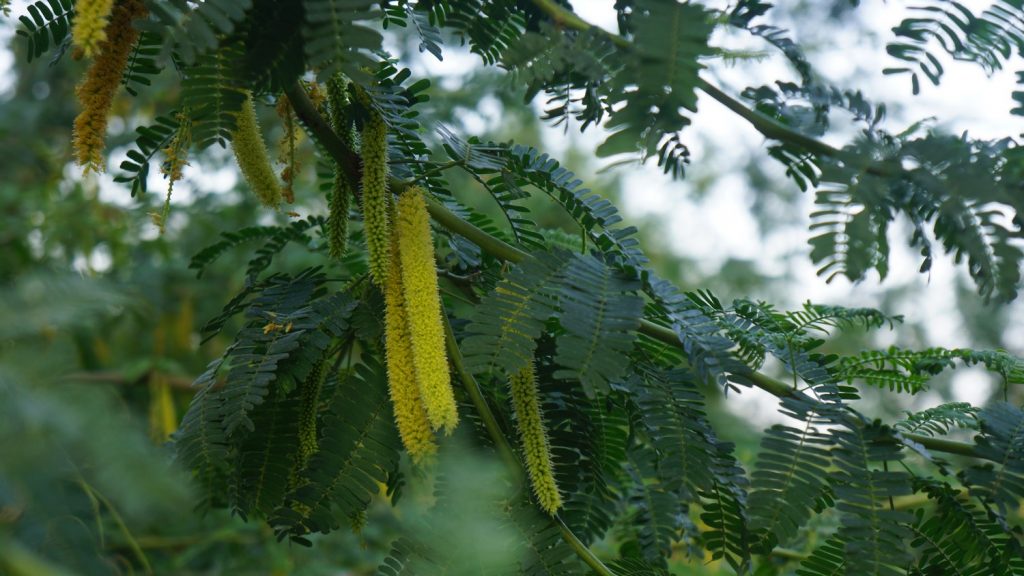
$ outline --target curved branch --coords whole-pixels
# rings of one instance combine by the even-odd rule
[[[904,172],[896,165],[878,162],[834,147],[822,141],[795,130],[776,120],[748,107],[708,81],[699,77],[696,87],[748,122],[756,130],[767,138],[792,144],[815,154],[831,157],[857,167],[870,174],[883,177],[898,177]],[[535,5],[559,26],[579,31],[599,30],[619,48],[628,50],[633,48],[633,43],[628,39],[594,26],[581,18],[570,10],[551,0],[531,0]]]
[[[531,257],[528,253],[495,237],[457,216],[440,203],[428,197],[427,209],[432,218],[447,229],[461,235],[494,257],[510,262],[517,263]],[[358,156],[344,145],[325,123],[319,123],[308,121],[319,115],[301,87],[292,86],[287,93],[298,115],[310,130],[323,130],[313,135],[322,144],[329,154],[345,166],[354,160],[358,166]],[[905,433],[902,437],[933,451],[984,459],[973,444],[958,442],[915,434]],[[745,375],[756,386],[780,398],[791,397],[812,404],[816,401],[787,384],[760,373],[752,371]],[[674,330],[642,318],[639,332],[679,349],[682,345]],[[395,178],[390,186],[393,191],[403,190],[408,184]]]
[[[318,112],[302,86],[297,82],[286,87],[285,92],[297,117],[311,136],[342,168],[348,179],[355,185],[359,182],[361,170],[359,156],[343,142]],[[472,375],[465,369],[462,358],[449,323],[445,315],[446,346],[455,369],[502,458],[520,480],[522,474],[521,465],[515,456]],[[466,237],[477,244],[484,250],[498,252],[497,257],[514,261],[520,261],[529,257],[527,253],[519,250],[490,235],[455,215],[427,195],[428,211],[435,220],[452,230],[462,230],[473,236]],[[614,572],[602,563],[560,518],[556,517],[551,520],[557,525],[563,538],[580,558],[599,576],[617,576]],[[391,192],[400,192],[412,184],[391,177],[389,183]]]

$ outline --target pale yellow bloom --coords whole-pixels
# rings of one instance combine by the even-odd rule
[[[84,56],[91,58],[100,51],[102,42],[107,39],[106,28],[114,6],[114,0],[78,0],[75,6],[75,14],[72,33],[72,45],[80,49]]]
[[[237,162],[246,181],[255,194],[264,205],[276,208],[281,202],[281,189],[270,162],[265,144],[262,138],[251,94],[248,94],[237,116],[237,127],[232,136],[232,145]]]
[[[416,464],[436,453],[437,448],[416,380],[402,285],[402,278],[399,263],[397,240],[392,240],[389,279],[385,289],[385,342],[389,392],[399,433],[404,446]]]
[[[76,94],[83,108],[74,122],[73,145],[77,163],[89,171],[100,171],[104,169],[103,153],[109,113],[132,49],[139,33],[131,26],[131,21],[146,16],[147,10],[140,0],[124,0],[116,5],[111,13],[110,21],[106,28],[106,39],[99,44],[99,50],[82,83],[76,87]]]
[[[540,507],[553,516],[563,504],[561,495],[555,479],[549,441],[544,423],[539,398],[534,367],[532,360],[527,366],[511,376],[509,380],[512,400],[517,420],[521,445],[531,485]]]
[[[434,251],[428,215],[422,191],[414,186],[402,194],[397,203],[395,227],[399,250],[401,278],[405,300],[415,373],[428,418],[434,429],[444,428],[450,434],[457,424],[458,417],[446,354],[441,304],[434,261]]]

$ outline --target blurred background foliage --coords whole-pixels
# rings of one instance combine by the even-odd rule
[[[243,286],[247,255],[241,250],[228,252],[199,279],[188,266],[191,256],[219,239],[219,231],[325,213],[323,199],[318,193],[311,147],[305,143],[293,214],[270,214],[236,189],[230,157],[217,148],[192,163],[176,187],[163,234],[150,215],[162,211],[165,187],[154,170],[149,193],[134,199],[111,179],[135,128],[150,121],[162,95],[170,102],[177,88],[174,77],[163,75],[142,100],[120,97],[111,129],[112,165],[107,174],[84,178],[70,165],[70,127],[77,110],[72,92],[82,64],[27,62],[7,18],[0,33],[13,57],[0,87],[0,262],[0,573],[44,575],[154,572],[165,574],[370,574],[389,550],[403,526],[430,526],[425,532],[444,542],[459,542],[456,531],[488,532],[489,492],[493,467],[457,450],[442,466],[464,497],[446,518],[430,517],[431,478],[408,478],[403,499],[420,503],[399,515],[385,503],[371,509],[369,527],[318,538],[310,549],[277,542],[269,529],[223,513],[192,514],[188,479],[170,465],[164,444],[190,399],[190,383],[228,343],[223,335],[200,344],[200,328]],[[574,127],[545,127],[532,106],[523,102],[523,91],[497,70],[473,67],[433,77],[426,122],[445,123],[461,134],[562,150],[561,161],[603,195],[618,203],[626,193],[621,175],[632,167],[598,173],[590,142],[579,139]],[[677,254],[668,240],[673,221],[649,214],[632,218],[655,270],[684,289],[710,288],[723,298],[744,297],[798,306],[803,297],[790,267],[766,272],[763,264],[734,258],[709,271],[696,256]],[[758,234],[806,233],[801,196],[764,154],[751,154],[745,163],[730,168],[748,192],[746,209],[756,221]],[[1009,315],[994,314],[965,282],[956,291],[959,324],[978,348],[1004,348]],[[741,458],[752,458],[763,425],[716,399],[717,390],[708,389],[709,410],[718,430],[729,430]],[[858,26],[846,1],[804,3],[822,22],[803,38],[809,51],[837,26]],[[880,345],[929,346],[924,325],[911,323],[873,343],[849,335],[830,344],[851,350]],[[708,200],[723,176],[722,165],[692,165],[686,187],[698,207]],[[917,287],[884,287],[876,307],[897,314],[924,296]],[[453,187],[464,202],[498,217],[481,188],[466,176],[451,174]],[[574,232],[570,220],[539,197],[527,203],[539,225]],[[502,562],[500,551],[484,548],[466,562],[464,574],[485,573],[487,561]],[[316,258],[298,247],[275,261],[275,267],[298,271]],[[262,105],[263,125],[280,136],[280,126],[271,107]],[[395,47],[405,62],[425,61],[413,44]],[[676,573],[719,573],[716,562],[697,569],[680,561]],[[910,408],[892,403],[871,408],[880,415]],[[714,141],[701,142],[705,158],[714,158]],[[953,399],[947,386],[933,387],[942,400]],[[619,546],[612,535],[597,548]],[[474,62],[469,54],[452,54],[461,61]],[[415,73],[432,74],[425,62]]]

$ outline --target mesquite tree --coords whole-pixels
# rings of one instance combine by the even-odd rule
[[[487,66],[503,67],[532,97],[546,94],[545,118],[609,130],[598,156],[633,155],[662,167],[668,178],[683,178],[689,157],[684,139],[701,91],[757,128],[796,185],[817,195],[810,233],[811,256],[825,278],[888,272],[890,223],[903,218],[926,271],[934,257],[963,261],[981,296],[1005,307],[1020,286],[1024,156],[1014,139],[987,141],[917,129],[892,132],[882,127],[884,109],[858,92],[824,84],[786,31],[759,22],[773,5],[757,0],[741,0],[727,9],[673,0],[617,0],[618,33],[591,26],[561,0],[205,0],[39,0],[19,19],[30,60],[51,52],[89,63],[76,92],[81,109],[73,128],[74,159],[87,171],[104,171],[107,124],[121,89],[142,102],[155,78],[173,78],[176,104],[147,120],[114,177],[134,194],[146,194],[150,170],[157,165],[169,183],[161,228],[184,165],[210,146],[231,147],[247,186],[269,210],[319,197],[328,210],[285,225],[224,230],[223,240],[196,255],[190,266],[201,271],[229,249],[256,242],[245,285],[203,329],[209,339],[239,316],[241,326],[223,355],[195,381],[195,395],[173,439],[176,458],[199,486],[199,508],[224,507],[297,543],[311,544],[310,535],[363,524],[369,502],[382,497],[400,508],[403,484],[434,476],[438,519],[455,507],[461,484],[446,481],[443,462],[459,446],[503,463],[497,494],[486,500],[511,561],[483,568],[470,531],[448,542],[427,523],[396,540],[380,574],[663,574],[675,549],[698,563],[718,559],[737,573],[860,574],[1024,574],[1020,505],[1024,494],[1024,410],[1006,401],[982,407],[953,402],[885,423],[852,407],[864,385],[915,394],[940,372],[958,365],[980,365],[998,375],[1006,388],[1024,382],[1024,364],[1004,351],[875,349],[844,356],[828,352],[829,335],[893,325],[901,320],[873,309],[808,304],[792,312],[752,299],[723,303],[710,291],[685,292],[651,272],[641,247],[615,208],[543,151],[512,143],[483,142],[416,119],[431,90],[382,48],[383,33],[414,38],[428,58],[466,46]],[[931,0],[893,31],[887,71],[940,84],[940,51],[994,71],[1024,49],[1021,2],[1002,0],[978,14],[954,2]],[[786,422],[766,429],[754,465],[747,471],[705,414],[705,395],[713,386],[732,397],[756,386],[775,396]],[[701,75],[730,53],[710,40],[718,27],[750,33],[781,52],[800,79],[728,94]],[[535,195],[568,214],[579,228],[575,242],[539,229],[521,203]],[[465,205],[447,180],[454,171],[469,174],[504,216],[497,222]],[[276,106],[286,170],[275,173],[258,116],[268,105]],[[302,133],[314,144],[321,187],[299,186],[296,152]],[[832,112],[847,112],[863,129],[842,148],[822,142]],[[320,259],[314,268],[269,272],[287,246],[300,246]],[[619,556],[601,558],[590,545],[612,534]],[[771,357],[786,372],[785,382],[759,372]]]

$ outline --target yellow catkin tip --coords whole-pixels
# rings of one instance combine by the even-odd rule
[[[140,0],[125,0],[117,4],[110,12],[110,21],[105,27],[105,40],[99,42],[95,59],[89,68],[81,84],[76,87],[76,93],[82,109],[74,122],[73,145],[77,163],[88,171],[103,171],[104,166],[103,153],[109,113],[116,93],[138,34],[131,24],[134,19],[145,17],[147,10]]]
[[[92,57],[100,51],[101,43],[107,39],[106,28],[114,6],[114,0],[78,0],[75,6],[75,15],[72,33],[72,43],[74,47],[80,49],[83,55],[87,57]]]
[[[362,173],[361,183],[362,193],[362,205],[371,276],[378,286],[384,286],[387,281],[389,230],[387,199],[387,178],[388,174],[387,161],[387,125],[378,111],[372,109],[361,133]]]
[[[427,415],[434,430],[443,428],[450,434],[459,422],[446,353],[441,304],[434,260],[434,251],[428,215],[422,191],[416,187],[411,187],[397,201],[395,231],[398,242],[402,283],[406,306],[415,373]]]
[[[389,275],[390,279],[385,288],[385,345],[389,392],[400,437],[412,460],[418,464],[437,452],[437,447],[420,394],[413,367],[412,352],[397,253],[397,243],[392,242]]]
[[[237,126],[232,138],[232,144],[236,160],[246,181],[263,205],[275,208],[280,204],[282,194],[280,186],[269,160],[267,150],[261,134],[256,115],[254,102],[250,93],[242,105],[237,117]]]
[[[527,366],[511,376],[509,380],[512,400],[518,424],[520,441],[533,491],[540,505],[548,514],[553,515],[562,507],[562,498],[555,479],[549,442],[544,424],[539,398],[534,367],[532,361]]]

